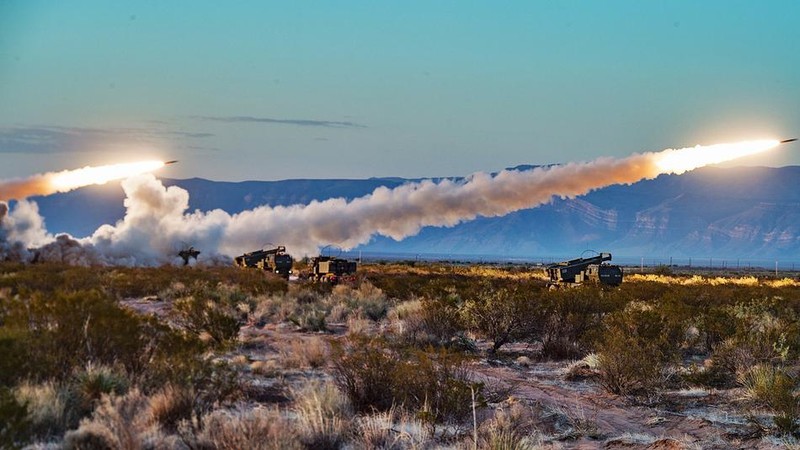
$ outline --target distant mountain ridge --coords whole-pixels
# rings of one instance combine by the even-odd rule
[[[589,248],[611,251],[617,256],[668,255],[677,257],[774,258],[797,258],[800,243],[800,166],[778,168],[752,167],[730,168],[707,167],[681,175],[667,175],[629,185],[611,186],[574,199],[555,198],[550,204],[496,218],[482,218],[450,228],[426,228],[419,235],[397,242],[378,236],[361,248],[365,251],[393,253],[464,255],[491,255],[534,258],[543,255],[573,255]],[[218,208],[234,213],[262,205],[304,204],[333,197],[355,198],[368,194],[381,185],[392,188],[412,180],[399,178],[341,179],[223,182],[194,178],[183,180],[163,179],[164,184],[180,186],[190,192],[190,209],[209,210]],[[50,233],[66,232],[76,236],[89,236],[100,224],[117,222],[124,214],[123,193],[119,185],[87,187],[68,193],[36,198]],[[517,169],[528,169],[535,166],[521,166]]]

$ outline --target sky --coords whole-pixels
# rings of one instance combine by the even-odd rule
[[[165,177],[237,181],[306,178],[430,177],[463,175],[526,164],[547,164],[746,139],[795,137],[800,131],[800,1],[528,1],[488,2],[453,1],[219,2],[183,1],[161,2],[0,0],[0,178],[21,177],[42,172],[145,159],[181,160],[160,172]],[[800,165],[800,152],[783,149],[736,164],[777,166]]]

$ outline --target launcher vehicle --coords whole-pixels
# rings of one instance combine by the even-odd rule
[[[328,282],[335,284],[341,281],[345,281],[353,277],[357,270],[357,262],[330,256],[319,256],[312,259],[312,273],[311,277],[316,281],[321,281]]]
[[[621,267],[617,265],[605,264],[604,262],[612,260],[612,255],[609,253],[601,253],[595,256],[587,258],[579,258],[567,261],[551,264],[545,267],[550,280],[548,286],[552,288],[569,287],[577,286],[585,282],[593,282],[611,286],[617,286],[622,283],[623,273]]]
[[[293,260],[291,256],[285,252],[285,246],[277,246],[276,248],[270,249],[263,249],[243,254],[234,259],[234,264],[239,267],[246,268],[255,268],[279,274],[284,278],[288,279],[292,271]]]
[[[192,246],[183,249],[178,252],[178,256],[183,260],[184,266],[189,265],[189,260],[192,258],[196,260],[201,252],[197,250]]]

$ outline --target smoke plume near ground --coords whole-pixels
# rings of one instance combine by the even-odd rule
[[[200,258],[203,263],[227,262],[229,257],[257,249],[268,242],[285,245],[290,253],[296,256],[316,254],[322,246],[333,244],[348,249],[367,242],[377,234],[399,240],[414,235],[426,226],[449,227],[480,217],[495,217],[547,203],[555,196],[575,197],[612,184],[629,184],[665,173],[676,173],[766,150],[777,145],[777,141],[751,141],[743,143],[708,146],[633,155],[622,159],[601,158],[594,161],[537,168],[527,171],[505,170],[495,175],[477,173],[461,181],[446,180],[409,183],[393,189],[380,187],[368,195],[348,201],[340,198],[312,202],[308,205],[264,206],[232,215],[221,210],[188,212],[189,192],[174,186],[166,188],[153,175],[147,174],[126,179],[122,184],[126,197],[126,216],[114,225],[102,225],[92,236],[79,240],[61,236],[41,247],[35,254],[41,260],[60,260],[80,264],[154,265],[180,262],[176,255],[182,245],[191,245],[203,252]],[[35,210],[31,203],[20,202],[14,211],[0,215],[0,225],[6,232],[0,236],[6,243],[21,242],[25,248],[47,236],[42,223],[28,218]],[[18,225],[23,222],[30,224],[24,232]]]

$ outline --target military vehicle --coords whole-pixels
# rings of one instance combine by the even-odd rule
[[[184,260],[184,266],[188,265],[190,258],[197,260],[198,255],[201,253],[198,249],[197,251],[193,246],[189,246],[191,247],[185,248],[178,252],[178,256]]]
[[[288,279],[292,271],[293,258],[285,252],[285,246],[277,246],[276,248],[270,249],[262,249],[240,255],[234,259],[234,264],[239,267],[246,268],[255,268],[279,274],[284,278]]]
[[[550,280],[548,284],[549,288],[555,288],[576,286],[586,282],[595,282],[603,285],[616,286],[622,284],[623,274],[621,267],[617,265],[604,264],[605,261],[610,261],[613,256],[609,253],[599,253],[598,255],[586,258],[579,258],[571,260],[547,265],[545,268]]]
[[[312,259],[312,273],[311,277],[316,281],[321,281],[328,282],[335,284],[341,281],[345,281],[353,277],[357,270],[357,263],[354,261],[350,261],[336,257],[326,256],[321,255]]]

